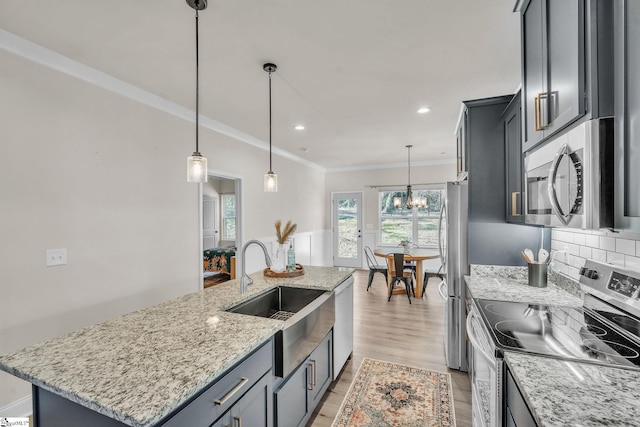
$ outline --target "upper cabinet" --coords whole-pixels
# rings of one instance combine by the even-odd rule
[[[615,139],[615,228],[623,230],[640,231],[640,155],[640,78],[640,10],[640,3],[636,0],[616,0],[615,5]]]
[[[524,191],[523,184],[523,171],[522,167],[523,163],[522,147],[521,116],[521,94],[519,91],[511,101],[503,113],[505,152],[506,203],[506,221],[512,223],[524,223],[523,202]]]
[[[581,118],[586,119],[613,115],[613,94],[601,90],[600,83],[604,80],[604,86],[608,85],[613,73],[612,62],[603,62],[608,53],[602,50],[611,47],[611,7],[606,5],[611,0],[528,0],[521,5],[522,67],[523,151],[526,151]]]
[[[513,95],[502,96],[474,100],[464,101],[457,129],[457,134],[462,136],[462,147],[458,149],[458,156],[463,158],[462,165],[467,165],[465,170],[468,174],[469,188],[469,217],[470,221],[505,223],[505,163],[504,132],[502,115],[505,109],[512,99]]]

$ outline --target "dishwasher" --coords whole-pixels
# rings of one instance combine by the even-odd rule
[[[353,351],[353,328],[354,324],[353,317],[353,290],[354,278],[350,276],[335,288],[335,319],[333,331],[333,381],[337,378]]]

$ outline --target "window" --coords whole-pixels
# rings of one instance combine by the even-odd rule
[[[419,196],[425,198],[427,202],[426,208],[419,208],[407,209],[404,205],[407,196],[406,191],[379,191],[380,218],[380,228],[381,244],[397,246],[402,240],[407,240],[421,247],[436,247],[438,243],[438,230],[440,209],[446,197],[446,190],[442,188],[412,190],[412,195],[415,201]],[[399,209],[394,206],[395,197],[400,197],[403,203]]]
[[[236,240],[236,198],[234,194],[222,194],[222,240]]]

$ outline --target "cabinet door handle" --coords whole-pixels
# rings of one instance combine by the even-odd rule
[[[543,92],[538,94],[538,95],[534,97],[534,125],[535,131],[543,131],[547,126],[543,124],[541,106],[541,102],[543,98],[546,99],[547,97],[547,93]]]
[[[518,192],[512,192],[511,195],[511,208],[512,206],[511,212],[511,216],[519,216],[522,214],[518,213],[517,197],[522,193]]]
[[[249,379],[243,376],[236,386],[231,389],[227,394],[220,399],[214,401],[215,405],[223,405],[236,393],[249,381]]]
[[[307,372],[307,389],[309,390],[313,390],[313,365],[311,362],[307,364],[309,368],[309,369]]]
[[[242,427],[242,421],[241,417],[233,417],[234,423],[237,425],[234,427]]]
[[[314,389],[317,383],[317,377],[316,360],[311,360],[312,366],[312,389]]]

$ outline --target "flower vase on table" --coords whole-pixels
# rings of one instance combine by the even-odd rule
[[[287,222],[283,230],[281,230],[281,222],[279,219],[275,221],[276,239],[279,244],[275,257],[272,261],[271,270],[276,273],[281,273],[286,271],[287,267],[287,249],[285,245],[289,240],[297,228],[297,224],[292,224],[291,219]]]
[[[286,269],[287,258],[287,254],[285,249],[284,244],[280,243],[278,247],[274,258],[272,262],[271,269],[273,272],[278,273],[284,272]]]

